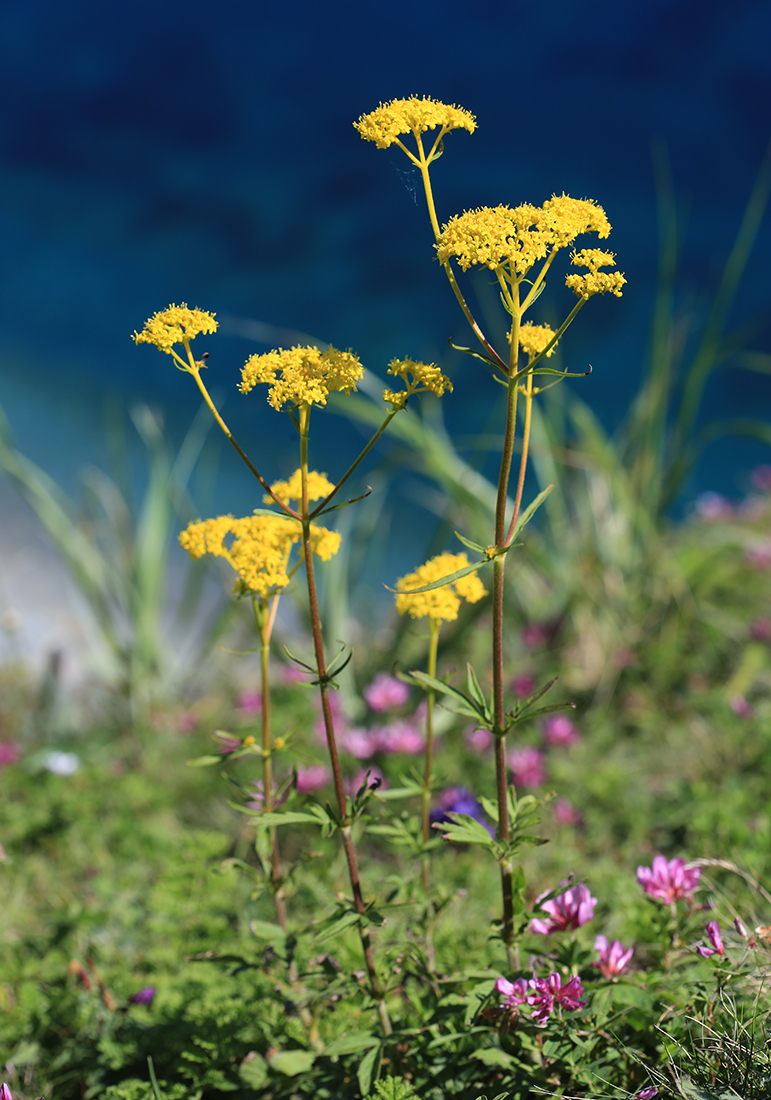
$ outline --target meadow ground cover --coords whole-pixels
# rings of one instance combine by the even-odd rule
[[[194,677],[176,698],[158,687],[164,663],[159,607],[171,515],[161,500],[181,501],[186,480],[153,435],[155,480],[121,570],[90,542],[68,543],[114,656],[114,692],[123,705],[75,730],[52,720],[50,698],[18,668],[7,669],[1,713],[4,875],[1,1049],[14,1096],[215,1096],[419,1098],[525,1096],[769,1095],[766,1063],[769,819],[764,795],[771,762],[770,471],[762,466],[741,505],[707,495],[688,522],[670,528],[662,511],[699,445],[686,416],[675,452],[667,429],[676,362],[662,333],[624,444],[609,441],[578,398],[564,398],[558,347],[589,298],[625,286],[610,251],[575,246],[578,237],[611,233],[606,213],[593,201],[556,195],[542,204],[467,210],[439,226],[430,171],[450,131],[476,128],[468,111],[415,97],[382,106],[355,124],[364,139],[402,150],[421,174],[439,261],[479,347],[461,349],[502,406],[496,483],[471,468],[443,432],[433,403],[450,399],[453,384],[438,366],[404,358],[388,366],[396,388],[370,386],[354,352],[312,346],[249,357],[238,387],[248,401],[265,392],[280,425],[298,433],[300,465],[288,479],[270,484],[222,419],[204,381],[214,361],[215,316],[182,304],[158,312],[134,338],[154,346],[197,385],[209,412],[260,484],[253,514],[190,519],[180,539],[193,560],[222,559],[251,639],[232,662],[253,671],[248,691],[232,676]],[[446,498],[446,543],[392,584],[394,613],[355,651],[337,641],[345,595],[345,537],[332,524],[367,501],[360,471],[390,434],[412,445],[411,463],[433,475]],[[311,440],[333,409],[372,424],[372,437],[349,468],[331,477],[310,467]],[[507,329],[495,340],[482,330],[461,280],[477,264],[496,281]],[[66,505],[5,442],[2,463],[35,498],[65,545]],[[563,259],[574,302],[557,328],[524,320]],[[685,378],[703,377],[720,358],[723,331],[712,325]],[[542,487],[531,504],[524,497],[529,459]],[[303,609],[291,632],[279,609],[289,599]],[[84,560],[122,581],[106,591]],[[699,386],[685,384],[690,410]]]

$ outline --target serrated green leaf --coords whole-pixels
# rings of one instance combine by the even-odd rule
[[[282,1051],[267,1060],[270,1068],[290,1077],[294,1077],[311,1069],[316,1056],[313,1052],[302,1050]]]

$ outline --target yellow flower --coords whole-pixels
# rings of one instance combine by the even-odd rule
[[[312,404],[326,405],[329,392],[336,391],[350,393],[364,374],[359,358],[350,352],[339,351],[330,346],[324,353],[314,346],[305,347],[297,346],[289,350],[280,349],[258,356],[250,356],[242,370],[242,381],[238,388],[246,395],[259,382],[270,384],[268,403],[279,411],[287,402],[293,405]]]
[[[466,554],[442,553],[418,567],[416,571],[397,580],[396,610],[400,614],[408,614],[414,618],[428,617],[438,621],[450,621],[457,618],[461,598],[465,598],[469,603],[475,603],[487,594],[477,573],[471,573],[451,583],[422,593],[410,594],[410,589],[420,588],[455,572],[470,564]]]
[[[430,391],[440,396],[446,391],[453,392],[453,387],[448,377],[442,374],[439,368],[434,364],[427,364],[409,359],[400,360],[395,359],[390,363],[387,373],[401,377],[407,385],[407,390],[396,391],[385,388],[383,395],[384,401],[392,403],[395,409],[405,407],[410,396]]]
[[[179,536],[180,545],[196,560],[206,553],[224,557],[238,574],[235,590],[238,594],[250,592],[262,597],[273,595],[289,584],[288,561],[292,546],[300,541],[303,531],[296,521],[278,516],[255,515],[243,518],[224,516],[190,524]],[[311,524],[311,550],[326,562],[339,550],[341,534]],[[228,546],[224,540],[229,534],[233,539]]]
[[[443,132],[462,127],[472,134],[476,127],[476,120],[469,112],[456,106],[449,106],[427,97],[412,96],[406,99],[395,99],[362,116],[353,124],[363,139],[375,142],[378,148],[386,148],[398,140],[400,135],[410,133],[417,135],[441,125]]]
[[[514,208],[503,205],[494,208],[484,207],[455,216],[444,226],[437,245],[437,255],[442,264],[455,257],[463,271],[473,264],[483,264],[494,270],[502,265],[508,265],[513,275],[519,279],[539,260],[570,243],[580,234],[592,231],[606,238],[611,228],[603,209],[591,200],[576,200],[563,195],[554,196],[540,207],[524,204]]]
[[[270,487],[278,497],[286,503],[292,500],[300,501],[302,492],[301,483],[301,470],[297,469],[288,480],[276,482]],[[334,486],[327,478],[325,474],[314,471],[308,471],[308,501],[312,502],[328,496],[333,490]],[[274,502],[269,495],[265,494],[264,501],[269,504]]]
[[[168,309],[158,312],[147,321],[141,333],[135,332],[132,338],[136,343],[148,343],[154,345],[167,354],[171,354],[173,345],[181,343],[187,347],[190,340],[200,333],[215,333],[218,326],[214,314],[196,309],[189,309],[184,302],[181,306],[170,305]]]
[[[528,355],[532,359],[541,353],[548,345],[555,335],[554,331],[547,325],[537,325],[526,321],[519,329],[519,345]],[[557,346],[556,342],[546,355],[546,359],[552,356]]]
[[[568,275],[565,281],[567,286],[579,297],[587,298],[594,294],[610,292],[618,297],[622,296],[622,287],[627,281],[621,272],[601,272],[600,267],[612,266],[615,262],[615,255],[611,252],[598,249],[586,249],[572,254],[571,263],[575,266],[589,268],[589,273],[585,275]]]
[[[564,194],[554,197],[543,204],[542,229],[553,234],[554,248],[559,248],[571,243],[577,236],[589,232],[596,232],[601,239],[609,236],[611,227],[603,208],[590,199],[576,200]]]
[[[484,207],[455,216],[443,227],[437,246],[437,254],[442,265],[454,256],[463,270],[474,264],[483,264],[492,269],[508,263],[517,274],[522,275],[537,261],[546,257],[551,238],[540,231],[541,210],[528,204],[514,208],[503,205],[494,208]]]

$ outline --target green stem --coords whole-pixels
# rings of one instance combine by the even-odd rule
[[[299,409],[302,495],[301,504],[302,539],[314,650],[318,675],[322,713],[333,776],[338,811],[341,821],[341,831],[355,908],[361,918],[366,914],[366,907],[363,900],[356,853],[352,835],[329,696],[329,684],[326,670],[311,543],[311,522],[308,510],[308,435],[310,406],[306,404]],[[388,1037],[392,1032],[392,1026],[377,972],[368,926],[360,920],[359,932],[371,994],[375,1003],[384,1034]]]
[[[488,355],[497,363],[504,372],[508,371],[507,365],[487,339],[470,310],[461,291],[451,267],[450,261],[443,263],[443,268],[458,302],[471,328]],[[428,158],[425,155],[420,135],[416,135],[419,152],[419,160],[409,154],[414,163],[420,168],[429,215],[435,238],[438,244],[440,233],[430,179],[429,168],[434,150],[438,144],[438,140],[434,145]]]
[[[421,814],[423,844],[427,845],[431,835],[430,821],[431,780],[433,756],[435,693],[431,688],[427,693],[426,740],[425,762]],[[428,675],[436,678],[438,645],[441,623],[439,619],[429,618],[430,639],[428,661]],[[423,858],[422,873],[422,883],[425,891],[429,890],[430,878],[430,857],[427,853]]]
[[[392,409],[374,435],[332,490],[310,514],[308,518],[313,519],[318,517],[360,464],[386,429],[398,409]]]

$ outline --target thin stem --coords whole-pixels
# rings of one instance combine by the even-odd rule
[[[507,773],[504,728],[505,723],[503,630],[504,608],[504,578],[506,555],[502,555],[494,560],[492,641],[493,655],[493,691],[496,783],[498,806],[498,840],[507,844],[510,838],[507,793]],[[516,380],[518,357],[520,317],[518,284],[512,279],[512,323],[506,422],[497,493],[495,525],[495,546],[500,549],[505,543],[506,506],[516,427],[517,398],[519,386]],[[502,935],[510,968],[516,968],[517,954],[514,944],[513,865],[509,858],[501,861],[501,877],[503,916]]]
[[[299,514],[286,504],[275,494],[240,446],[224,421],[209,394],[200,376],[200,368],[192,359],[192,355],[190,355],[192,366],[188,366],[183,363],[183,369],[193,376],[206,404],[223,432],[229,441],[251,472],[274,501],[285,513],[296,519],[300,518]]]
[[[335,734],[334,723],[329,697],[329,686],[324,655],[311,542],[311,523],[308,511],[308,434],[310,406],[306,404],[300,407],[300,431],[303,547],[314,650],[318,675],[322,713],[333,776],[338,811],[342,823],[341,831],[355,908],[361,918],[366,914],[366,907],[363,900],[356,853],[353,841]],[[368,926],[360,920],[359,931],[372,997],[375,1003],[385,1036],[392,1034],[392,1026],[377,972]]]
[[[430,817],[431,779],[433,756],[435,692],[431,688],[427,693],[426,734],[426,743],[424,777],[421,812],[423,845],[427,845],[430,838]],[[436,674],[438,645],[441,623],[439,619],[429,618],[430,639],[428,661],[428,675],[435,678]],[[425,891],[429,890],[430,878],[430,857],[427,853],[423,858],[422,873],[422,884]]]
[[[448,260],[442,265],[458,302],[467,320],[475,335],[487,353],[499,366],[505,372],[509,371],[507,365],[487,339],[470,310],[461,291]],[[438,140],[434,144],[428,158],[425,155],[420,135],[416,135],[419,152],[419,160],[409,154],[414,163],[420,168],[429,215],[435,238],[438,244],[440,231],[430,179],[429,168],[433,154],[438,144]]]
[[[310,514],[309,518],[314,519],[321,513],[353,473],[386,429],[398,409],[391,409],[374,435],[331,491]]]
[[[519,473],[516,494],[512,516],[506,539],[507,544],[511,541],[521,505],[527,461],[530,436],[531,420],[533,397],[533,377],[532,373],[527,376],[525,396],[526,400],[525,415]]]

